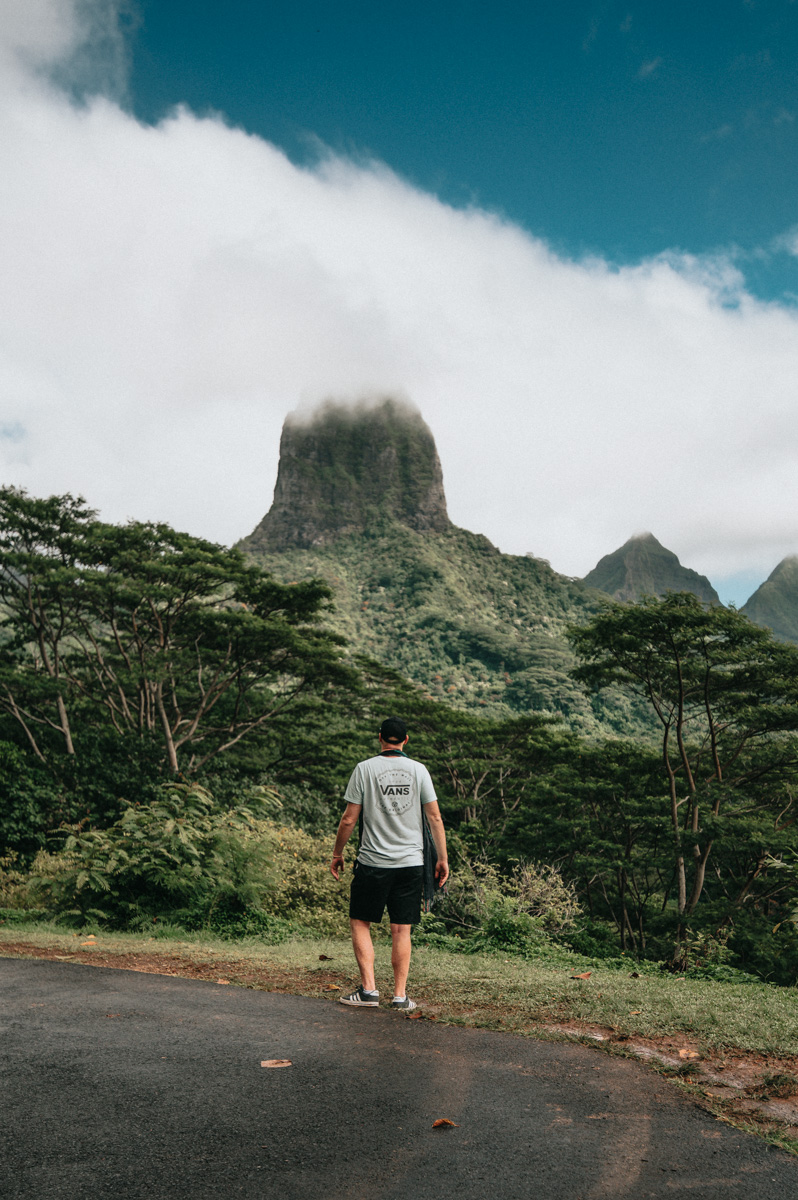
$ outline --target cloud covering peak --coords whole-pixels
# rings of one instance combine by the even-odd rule
[[[116,100],[124,48],[112,4],[9,0],[4,9],[1,58],[16,65],[0,93],[0,132],[7,166],[0,180],[0,263],[5,283],[0,300],[0,454],[3,478],[36,492],[79,491],[109,519],[156,518],[227,543],[250,531],[269,506],[276,472],[280,430],[287,412],[323,401],[375,394],[405,395],[418,407],[435,435],[444,468],[450,517],[513,552],[535,551],[566,573],[583,574],[636,528],[650,528],[685,561],[711,575],[761,568],[798,549],[798,424],[795,419],[798,318],[793,310],[753,300],[730,261],[667,254],[621,270],[600,259],[572,262],[494,213],[450,208],[376,163],[353,162],[324,152],[313,168],[295,166],[276,146],[225,123],[180,108],[154,128],[137,122]],[[92,74],[97,95],[75,100],[75,82]]]

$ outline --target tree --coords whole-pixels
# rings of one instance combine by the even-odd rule
[[[791,788],[798,762],[798,649],[778,642],[735,610],[706,606],[690,593],[677,593],[632,604],[608,603],[586,626],[571,629],[568,635],[581,662],[574,676],[594,691],[616,684],[646,699],[659,727],[662,769],[666,785],[677,909],[681,925],[696,909],[704,890],[713,846],[724,849],[725,887],[733,880],[735,893],[728,895],[728,907],[741,906],[767,871],[768,842],[778,841],[786,824],[793,827]],[[744,859],[733,862],[744,829],[750,830]]]
[[[172,529],[164,524],[132,522],[121,527],[100,522],[82,500],[67,496],[36,500],[15,488],[0,488],[0,598],[4,618],[0,631],[0,708],[14,719],[39,761],[80,753],[80,729],[106,727],[123,737],[160,738],[168,772],[197,771],[263,727],[305,691],[354,678],[341,660],[342,639],[320,627],[320,617],[330,600],[330,590],[319,580],[283,586],[235,552]]]
[[[66,702],[69,680],[63,658],[78,627],[84,605],[82,594],[76,586],[81,570],[81,550],[96,516],[83,500],[69,495],[42,500],[28,497],[23,490],[6,487],[0,489],[0,603],[4,609],[2,657],[0,661],[0,705],[20,726],[37,759],[46,760],[36,733],[36,725],[56,732],[66,754],[74,755],[74,743]],[[19,671],[26,671],[25,685],[21,687]]]

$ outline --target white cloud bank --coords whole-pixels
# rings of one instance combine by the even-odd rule
[[[583,574],[637,529],[650,529],[686,563],[715,577],[754,570],[767,574],[781,556],[798,551],[798,315],[751,299],[738,275],[722,263],[662,257],[618,272],[601,261],[565,262],[524,231],[482,211],[454,211],[380,167],[330,158],[314,169],[299,169],[268,142],[182,109],[156,128],[141,125],[109,98],[77,106],[40,71],[74,52],[93,30],[79,23],[66,0],[4,0],[0,53],[0,220],[0,469],[3,478],[37,493],[82,492],[108,519],[157,518],[226,543],[248,533],[271,503],[281,422],[288,411],[328,397],[399,391],[417,403],[438,439],[452,519],[511,551],[540,553],[565,573]],[[112,76],[95,47],[114,48],[108,2],[79,7],[96,15],[94,64]]]

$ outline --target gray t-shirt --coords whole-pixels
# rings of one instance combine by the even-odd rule
[[[345,793],[345,801],[362,806],[363,826],[358,862],[375,867],[423,866],[423,839],[422,806],[437,799],[429,772],[423,764],[403,756],[377,756],[358,763],[352,774]]]

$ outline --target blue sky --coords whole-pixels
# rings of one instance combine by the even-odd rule
[[[317,139],[339,154],[376,157],[413,183],[458,207],[472,204],[498,211],[568,255],[594,254],[625,264],[669,249],[701,254],[732,250],[750,290],[761,297],[790,299],[798,290],[798,261],[780,244],[798,220],[798,6],[790,0],[671,0],[665,3],[587,2],[407,3],[391,6],[345,0],[335,3],[260,3],[244,0],[140,0],[138,29],[131,41],[130,101],[136,114],[152,122],[180,102],[200,113],[213,110],[282,147],[295,162],[308,162],[318,153]]]
[[[708,575],[724,599],[742,603],[784,556],[798,553],[798,192],[798,3],[774,0],[655,4],[591,3],[374,5],[184,0],[3,0],[0,57],[0,476],[37,494],[82,493],[108,520],[155,519],[228,544],[251,532],[271,503],[283,420],[330,398],[350,402],[397,395],[418,406],[437,439],[451,518],[511,553],[539,555],[566,575],[581,576],[636,532],[650,530],[688,566]]]

